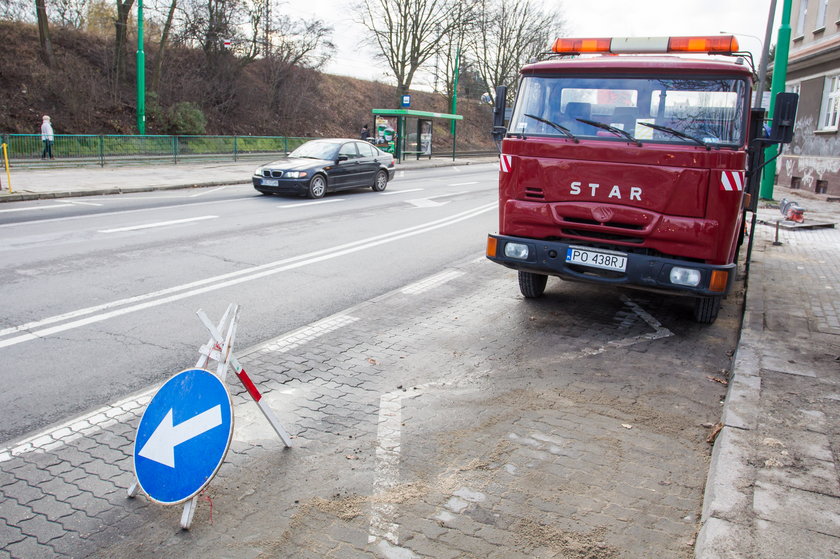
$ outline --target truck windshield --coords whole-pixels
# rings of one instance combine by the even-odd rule
[[[517,135],[570,137],[562,129],[581,139],[596,137],[603,140],[627,141],[627,135],[644,143],[741,146],[744,142],[747,85],[745,80],[728,77],[640,78],[586,76],[586,77],[525,76],[522,80],[508,132]],[[628,133],[623,135],[610,132],[608,126]]]

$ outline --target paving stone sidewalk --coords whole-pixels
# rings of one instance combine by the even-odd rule
[[[704,502],[703,523],[695,555],[702,559],[732,558],[779,559],[840,557],[840,228],[795,229],[780,227],[777,234],[775,223],[783,217],[779,210],[764,204],[760,210],[748,287],[743,327],[723,419],[724,425],[716,443]],[[774,197],[795,200],[807,209],[805,224],[836,223],[840,227],[840,204],[779,187]]]

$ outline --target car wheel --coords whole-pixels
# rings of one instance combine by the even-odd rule
[[[321,198],[325,195],[326,191],[326,181],[324,175],[316,174],[310,181],[307,194],[309,198],[316,199]]]
[[[532,273],[531,272],[519,271],[518,274],[520,291],[525,298],[537,298],[543,295],[547,282],[547,275]]]
[[[373,191],[377,192],[381,192],[385,190],[387,186],[388,180],[388,174],[385,170],[381,170],[376,173],[374,184],[372,186]]]
[[[704,324],[710,324],[714,323],[718,315],[721,305],[722,297],[718,296],[713,297],[701,297],[695,299],[694,312],[694,318],[696,322]]]

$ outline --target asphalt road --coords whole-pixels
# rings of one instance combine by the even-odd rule
[[[0,377],[0,444],[162,381],[194,363],[207,335],[195,313],[199,308],[217,320],[231,302],[242,306],[236,348],[248,347],[435,272],[456,261],[481,256],[486,233],[496,229],[496,167],[489,165],[401,172],[383,194],[364,189],[331,195],[322,200],[261,196],[248,185],[77,199],[9,203],[0,209]]]

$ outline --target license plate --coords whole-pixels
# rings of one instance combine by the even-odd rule
[[[262,185],[265,186],[279,186],[279,181],[275,179],[262,179]]]
[[[621,272],[626,271],[627,255],[622,253],[603,252],[586,249],[579,247],[568,247],[565,261],[568,263]]]

